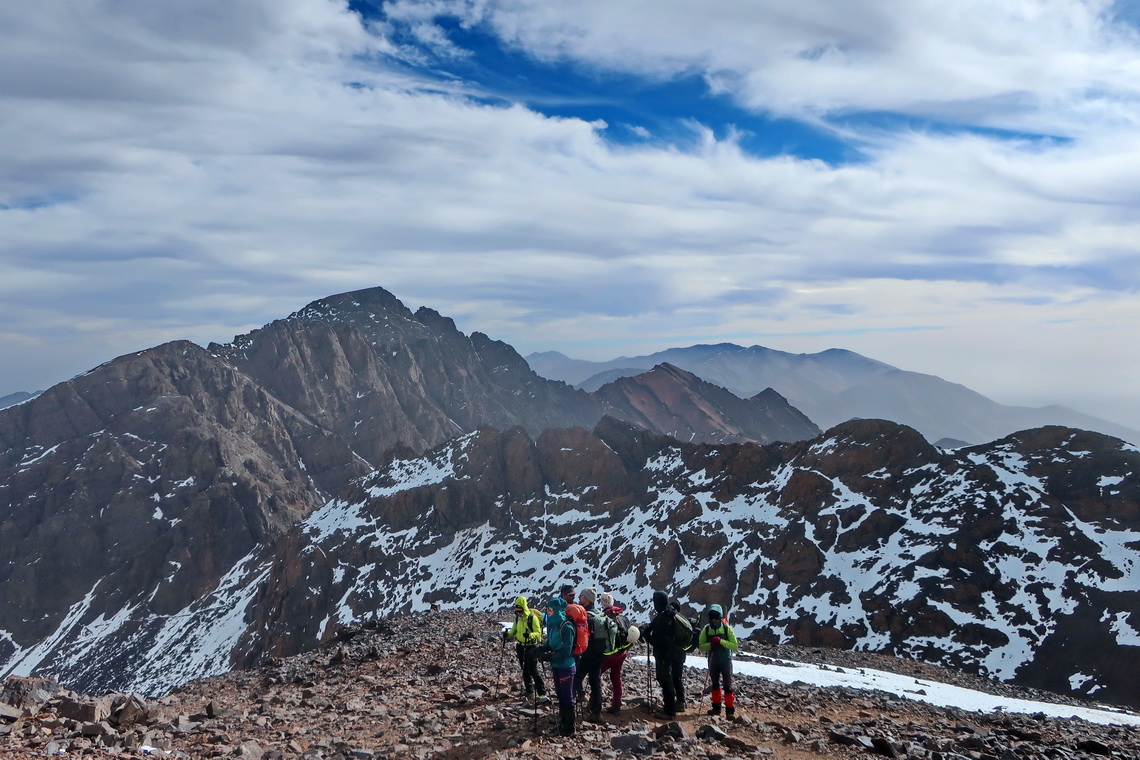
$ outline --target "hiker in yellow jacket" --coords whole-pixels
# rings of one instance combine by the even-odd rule
[[[699,650],[708,654],[708,666],[712,688],[712,708],[707,713],[711,715],[720,715],[723,695],[726,716],[731,720],[735,717],[735,697],[733,685],[732,653],[738,649],[738,641],[732,629],[723,619],[723,611],[720,605],[714,604],[709,607],[707,615],[709,622],[702,628],[699,638]]]
[[[504,641],[514,640],[516,647],[516,654],[522,672],[523,684],[523,697],[530,702],[537,695],[539,705],[551,702],[545,693],[545,687],[538,670],[537,646],[541,642],[543,630],[541,618],[538,611],[529,607],[525,596],[518,596],[515,601],[515,620],[512,626],[503,632]]]

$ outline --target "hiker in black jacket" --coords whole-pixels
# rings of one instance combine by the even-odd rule
[[[676,712],[684,712],[686,708],[686,703],[683,679],[685,665],[688,653],[692,648],[694,642],[690,641],[689,646],[683,646],[676,642],[674,648],[674,661],[672,671],[673,683],[675,698],[675,706]],[[675,616],[684,616],[679,600],[675,599],[669,602],[669,607]]]
[[[653,603],[656,615],[644,630],[644,637],[651,648],[656,662],[656,677],[662,691],[663,709],[665,717],[675,717],[677,710],[677,683],[682,675],[673,671],[678,668],[675,639],[675,611],[669,606],[667,594],[657,590],[653,595]]]

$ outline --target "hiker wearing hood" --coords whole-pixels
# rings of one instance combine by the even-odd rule
[[[544,704],[548,703],[544,684],[538,670],[537,649],[542,637],[542,622],[537,611],[528,607],[526,596],[518,596],[515,601],[515,620],[512,626],[504,631],[504,641],[514,641],[517,659],[522,673],[524,696],[528,701],[537,696],[540,703]]]
[[[669,605],[667,593],[656,591],[653,595],[653,603],[656,614],[644,630],[644,637],[652,649],[656,664],[656,679],[662,690],[663,710],[665,717],[675,717],[678,707],[678,689],[682,676],[682,669],[678,659],[675,629],[675,619],[676,611]],[[682,688],[680,709],[684,709]]]
[[[712,707],[707,713],[711,715],[720,715],[723,698],[726,716],[731,720],[735,717],[732,658],[732,653],[738,650],[738,641],[731,627],[724,621],[722,607],[718,604],[714,604],[709,607],[707,614],[709,623],[702,628],[699,638],[699,649],[708,654],[708,666],[712,689]]]
[[[565,599],[558,597],[552,598],[546,607],[548,639],[545,647],[550,650],[552,674],[560,712],[559,735],[568,736],[574,734],[574,689],[575,661],[572,653],[576,635],[575,623],[567,615],[568,606]],[[580,613],[584,618],[585,612],[579,605],[568,605],[576,608],[575,614]]]

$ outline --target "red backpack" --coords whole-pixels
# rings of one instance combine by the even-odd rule
[[[590,634],[587,619],[587,615],[585,609],[581,605],[573,604],[569,604],[566,608],[566,612],[568,619],[575,625],[575,638],[572,650],[572,654],[576,656],[580,655],[586,651],[589,641]]]

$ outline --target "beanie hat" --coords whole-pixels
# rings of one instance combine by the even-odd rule
[[[614,600],[612,595],[608,592],[604,592],[598,596],[598,604],[604,609],[614,605]]]
[[[668,603],[668,598],[666,593],[662,591],[656,591],[653,595],[653,605],[656,612],[664,612]]]
[[[587,604],[593,604],[597,599],[597,591],[591,587],[586,587],[580,593],[580,598]]]

